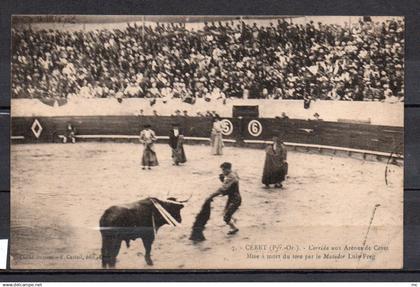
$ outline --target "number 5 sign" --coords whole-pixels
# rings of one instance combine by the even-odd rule
[[[231,135],[233,131],[233,125],[231,121],[227,119],[223,119],[221,122],[222,126],[222,134],[226,136]]]
[[[248,130],[249,134],[255,137],[257,137],[261,134],[263,129],[261,123],[259,121],[255,120],[251,120],[248,125]]]

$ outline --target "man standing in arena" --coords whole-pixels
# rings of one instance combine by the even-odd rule
[[[140,132],[140,141],[144,146],[142,161],[143,170],[146,169],[146,165],[149,170],[150,170],[152,165],[153,166],[157,166],[158,165],[158,161],[156,153],[154,146],[154,143],[157,139],[155,133],[151,128],[151,124],[147,124],[143,127],[146,128]]]
[[[224,147],[223,140],[222,132],[223,128],[222,123],[219,117],[216,116],[214,119],[213,125],[211,133],[211,151],[213,155],[222,155],[223,153],[223,145]]]
[[[184,163],[186,162],[186,158],[185,153],[183,146],[183,135],[180,129],[179,128],[179,124],[175,123],[173,123],[172,128],[169,132],[169,146],[170,146],[172,150],[172,154],[173,164],[175,165],[179,165],[180,163]]]
[[[68,122],[65,134],[63,138],[63,143],[72,142],[72,143],[76,143],[76,129],[69,123]]]
[[[223,196],[227,195],[228,198],[224,212],[224,220],[231,229],[228,233],[230,235],[237,233],[239,230],[232,221],[232,216],[238,209],[241,204],[241,196],[239,190],[239,177],[237,173],[232,170],[232,164],[229,162],[223,162],[220,167],[222,170],[222,174],[219,175],[219,179],[222,181],[222,185],[216,192],[211,195],[211,199],[220,195]]]
[[[287,154],[286,148],[281,140],[276,136],[273,139],[273,143],[267,146],[265,150],[266,154],[263,172],[262,181],[266,188],[270,188],[270,184],[274,184],[276,188],[282,188],[282,182],[284,181],[288,171]]]

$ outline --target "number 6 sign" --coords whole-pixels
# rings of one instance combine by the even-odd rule
[[[259,121],[255,120],[251,120],[248,125],[248,130],[249,134],[255,137],[257,137],[261,134],[263,129],[261,123]]]

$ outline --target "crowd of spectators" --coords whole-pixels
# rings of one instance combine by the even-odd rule
[[[12,98],[64,98],[79,97],[90,98],[97,97],[101,98],[114,97],[120,100],[127,97],[160,98],[164,101],[171,98],[178,98],[185,102],[193,104],[198,100],[211,101],[220,100],[224,102],[230,98],[249,98],[369,101],[403,101],[404,80],[403,76],[404,40],[404,24],[402,20],[392,19],[377,23],[365,18],[350,26],[316,23],[309,21],[305,24],[294,24],[281,19],[275,19],[267,26],[246,23],[242,21],[206,22],[201,29],[186,28],[185,23],[158,23],[154,25],[129,24],[123,29],[100,29],[92,31],[68,31],[53,29],[39,30],[16,28],[12,30]]]

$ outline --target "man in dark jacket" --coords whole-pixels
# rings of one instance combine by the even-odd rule
[[[239,231],[239,230],[232,221],[232,216],[238,209],[241,204],[241,196],[239,190],[239,178],[238,174],[234,171],[232,171],[232,164],[228,162],[224,162],[221,166],[222,172],[219,177],[223,184],[216,192],[212,194],[212,198],[220,195],[223,196],[228,196],[228,198],[225,209],[224,214],[224,220],[231,229],[228,233],[229,235],[234,234]]]
[[[183,146],[183,135],[180,129],[179,128],[179,124],[173,122],[172,127],[172,128],[169,132],[169,146],[171,147],[172,151],[172,158],[174,163],[172,164],[177,165],[179,165],[179,163],[184,163],[186,162],[186,158]]]

